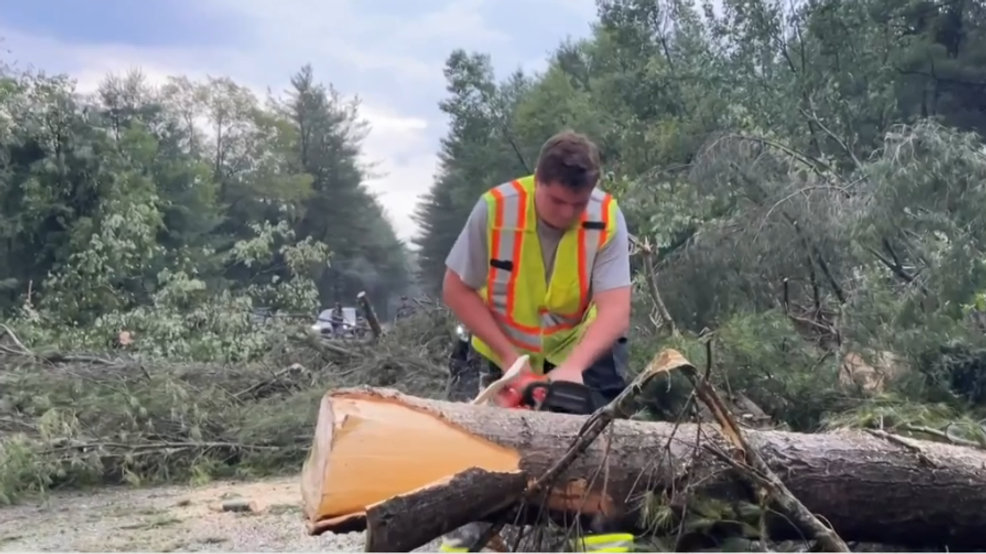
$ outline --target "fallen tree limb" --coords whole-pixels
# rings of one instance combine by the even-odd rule
[[[588,418],[429,400],[403,395],[392,390],[359,388],[331,392],[322,399],[314,443],[303,471],[302,490],[310,534],[363,530],[375,507],[403,496],[401,514],[394,513],[388,525],[395,527],[394,519],[414,514],[416,520],[441,522],[460,512],[482,512],[475,494],[458,496],[457,501],[441,504],[414,500],[422,489],[442,486],[453,489],[454,477],[473,467],[484,472],[500,498],[541,476],[567,452]],[[809,511],[823,518],[846,540],[910,545],[947,545],[953,549],[986,549],[986,510],[986,452],[959,446],[910,440],[922,455],[884,438],[853,431],[819,434],[744,430],[747,441]],[[695,425],[618,420],[568,468],[544,498],[535,498],[539,508],[633,522],[643,494],[655,490],[672,496],[681,491],[729,500],[748,496],[748,490],[736,487],[737,475],[732,466],[693,442]],[[457,527],[460,522],[447,522],[403,540],[402,548],[420,543]],[[770,521],[772,538],[802,538],[796,527],[787,522]],[[721,437],[709,436],[704,443],[727,452],[734,446]],[[496,506],[487,506],[481,521],[499,522]]]
[[[513,499],[525,490],[526,480],[521,472],[503,473],[494,473],[472,468],[456,475],[447,481],[435,484],[402,496],[398,496],[372,506],[367,511],[365,552],[408,552],[427,543],[430,539],[421,544],[418,537],[436,537],[465,524],[480,520],[489,514],[506,508],[502,498]],[[445,511],[448,506],[457,506],[454,512]],[[441,518],[435,518],[434,514],[442,514]]]
[[[719,456],[722,461],[732,466],[744,477],[748,484],[759,490],[769,502],[776,506],[780,514],[790,519],[800,530],[813,539],[827,552],[852,552],[836,532],[826,526],[787,488],[783,482],[769,467],[757,449],[748,442],[744,433],[709,380],[707,375],[703,378],[690,363],[679,366],[692,383],[696,395],[709,409],[719,424],[719,428],[724,436],[734,447],[735,459],[723,453]],[[711,373],[712,359],[711,338],[706,344],[708,364],[707,373]],[[712,450],[713,455],[719,455],[718,451]]]

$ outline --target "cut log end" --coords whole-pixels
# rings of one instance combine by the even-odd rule
[[[302,470],[302,493],[309,534],[319,534],[327,531],[358,530],[361,521],[364,526],[371,508],[401,496],[434,488],[471,468],[499,475],[519,474],[521,456],[517,451],[474,435],[448,419],[440,412],[415,403],[393,391],[366,389],[350,389],[324,396],[320,407],[313,446]]]

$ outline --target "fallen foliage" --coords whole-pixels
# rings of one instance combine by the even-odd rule
[[[436,308],[419,311],[377,342],[336,342],[317,337],[300,328],[284,338],[279,347],[263,360],[238,365],[163,361],[136,353],[91,354],[35,350],[26,347],[8,327],[0,328],[6,337],[0,344],[0,467],[0,504],[59,487],[75,487],[107,483],[139,483],[163,481],[203,481],[219,476],[251,476],[299,469],[309,444],[319,398],[330,388],[365,384],[392,387],[421,397],[441,396],[447,375],[444,357],[451,331],[445,312]]]

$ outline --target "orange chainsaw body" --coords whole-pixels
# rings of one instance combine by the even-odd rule
[[[532,372],[525,372],[512,380],[497,393],[494,399],[494,404],[502,408],[525,409],[534,409],[534,406],[525,405],[525,393],[530,386],[540,383],[547,383],[547,377],[537,375]],[[547,392],[547,388],[536,388],[531,391],[531,396],[534,401],[539,404],[544,402]]]

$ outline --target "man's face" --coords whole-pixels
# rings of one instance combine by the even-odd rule
[[[538,182],[535,191],[535,200],[537,215],[543,222],[556,229],[568,229],[579,221],[589,202],[593,189],[575,190],[557,183],[544,183]]]

